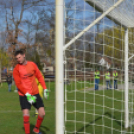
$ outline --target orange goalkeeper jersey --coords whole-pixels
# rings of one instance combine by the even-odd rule
[[[41,73],[40,72],[40,71],[35,63],[30,61],[29,62],[28,60],[26,65],[17,64],[14,69],[13,71],[13,75],[16,86],[17,86],[19,95],[24,96],[27,92],[32,95],[38,94],[39,92],[36,80],[36,77],[41,85],[42,85],[43,89],[47,89],[46,86],[45,82]]]

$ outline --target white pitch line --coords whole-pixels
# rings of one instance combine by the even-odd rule
[[[0,111],[0,113],[18,113],[16,112],[20,113],[21,112],[22,114],[22,111],[20,110],[4,110]],[[45,110],[47,112],[45,113],[50,112],[53,110]],[[30,110],[30,112],[36,112],[34,110]]]

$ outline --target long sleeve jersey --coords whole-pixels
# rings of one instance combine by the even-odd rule
[[[47,89],[46,86],[45,82],[42,75],[40,71],[36,65],[35,63],[29,61],[28,60],[26,65],[17,64],[14,69],[13,72],[13,76],[15,81],[16,87],[17,85],[19,95],[24,96],[27,92],[32,95],[38,94],[39,92],[36,80],[36,77],[41,85],[42,85],[43,89]]]

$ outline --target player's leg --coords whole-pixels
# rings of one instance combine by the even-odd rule
[[[44,107],[40,107],[38,110],[38,114],[37,121],[35,127],[33,131],[38,134],[39,133],[39,129],[41,125],[45,115],[45,112]]]
[[[8,91],[11,92],[11,83],[8,83]]]
[[[35,113],[34,116],[37,117],[38,115],[38,111],[39,110],[35,109]]]
[[[30,134],[30,129],[29,116],[29,110],[28,109],[24,109],[22,110],[23,114],[23,118],[24,124],[25,134]]]
[[[44,119],[45,113],[44,107],[40,107],[38,110],[39,115],[42,119],[43,117]]]
[[[40,96],[42,100],[43,98],[43,96],[44,90],[40,84],[38,85],[39,93]],[[35,116],[38,116],[38,109],[35,109]]]
[[[36,98],[36,103],[32,105],[38,109],[38,115],[35,127],[33,130],[33,132],[37,133],[38,134],[39,133],[39,129],[41,125],[45,115],[44,105],[42,100],[39,94],[37,95],[36,96],[37,100]]]
[[[26,96],[19,96],[21,109],[22,109],[23,116],[23,120],[25,132],[25,134],[30,134],[30,128],[29,117],[30,119],[29,112],[30,108],[31,110],[31,105],[27,100]]]

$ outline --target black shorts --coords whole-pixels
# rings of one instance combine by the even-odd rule
[[[37,94],[33,96],[36,96],[36,103],[35,103],[31,105],[27,100],[26,96],[20,96],[19,94],[20,105],[22,110],[25,109],[29,109],[30,110],[32,105],[37,109],[41,108],[39,107],[44,107],[43,101],[40,96],[39,94]]]

